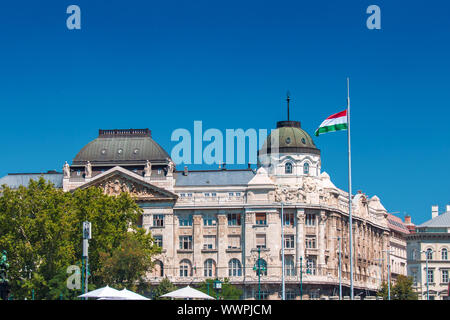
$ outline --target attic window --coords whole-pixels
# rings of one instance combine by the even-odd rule
[[[120,154],[123,152],[123,149],[119,148],[121,149],[118,149],[117,153]]]
[[[301,140],[303,144],[306,144],[306,142],[305,138],[302,138]]]
[[[102,149],[101,152],[101,154],[104,154],[102,155],[106,154],[106,149]]]
[[[286,144],[290,144],[291,140],[290,136],[289,138],[288,136],[285,141],[286,141]]]
[[[137,147],[136,149],[134,149],[133,153],[136,154],[140,151],[139,150]]]

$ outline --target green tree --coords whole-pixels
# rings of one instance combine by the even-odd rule
[[[10,266],[8,275],[11,286],[11,291],[16,299],[31,299],[31,291],[35,288],[35,299],[53,299],[63,293],[63,297],[72,298],[71,294],[65,295],[63,288],[68,275],[64,275],[69,265],[81,265],[82,245],[82,222],[87,220],[92,223],[92,238],[89,242],[89,263],[91,276],[89,282],[95,287],[106,285],[108,280],[100,271],[102,267],[101,254],[113,254],[114,249],[124,246],[127,238],[131,242],[139,242],[140,252],[149,257],[149,248],[154,246],[153,238],[135,224],[143,211],[128,193],[123,193],[118,196],[107,196],[100,188],[94,187],[67,192],[56,188],[50,183],[41,178],[37,181],[30,181],[28,187],[21,186],[15,191],[4,185],[1,190],[0,207],[0,250],[7,249]],[[150,249],[151,253],[156,253],[156,249]]]
[[[417,294],[413,289],[413,278],[402,275],[399,275],[396,284],[393,289],[392,292],[395,298],[395,300],[416,300],[418,299]]]
[[[391,300],[417,300],[417,295],[413,289],[413,281],[412,277],[408,277],[403,275],[398,275],[396,283],[394,286],[391,282]],[[381,288],[377,295],[383,297],[384,300],[388,300],[388,288],[387,283],[383,283]]]
[[[242,295],[242,291],[235,286],[230,283],[228,278],[225,278],[222,282],[222,288],[218,295],[219,299],[226,300],[239,300]],[[217,297],[216,292],[214,288],[214,283],[215,279],[207,279],[202,283],[200,285],[199,290],[215,298]],[[209,287],[209,294],[208,291],[208,285]]]
[[[111,253],[105,252],[100,252],[100,262],[101,268],[98,272],[98,276],[102,278],[105,283],[108,283],[116,288],[127,288],[131,290],[136,291],[138,287],[142,288],[142,284],[145,282],[144,275],[152,269],[153,265],[151,258],[153,255],[161,252],[161,248],[152,244],[151,242],[141,240],[146,237],[144,229],[140,229],[133,233],[128,233],[117,248],[113,249]]]
[[[160,298],[160,296],[173,291],[178,289],[177,288],[166,276],[164,279],[162,279],[158,286],[152,292],[154,300],[155,299],[161,300],[165,299],[169,299],[167,298]]]

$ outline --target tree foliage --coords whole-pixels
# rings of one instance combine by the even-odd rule
[[[1,190],[0,203],[0,249],[6,250],[10,267],[8,275],[14,297],[20,299],[31,298],[31,289],[35,288],[35,299],[56,299],[62,293],[64,298],[73,298],[74,294],[65,291],[67,277],[66,270],[69,265],[81,265],[82,245],[82,224],[85,220],[92,222],[92,238],[89,242],[89,262],[91,278],[89,280],[94,288],[108,284],[113,275],[106,276],[102,270],[108,270],[108,255],[117,260],[117,248],[128,248],[132,246],[147,259],[157,250],[152,237],[135,225],[142,211],[131,196],[127,193],[123,193],[118,196],[107,196],[100,188],[94,187],[67,192],[56,188],[50,183],[41,178],[37,181],[30,181],[28,187],[23,187],[13,190],[4,185]],[[122,281],[127,284],[141,277],[145,270],[151,269],[151,259],[146,266],[141,259],[140,267],[132,270],[137,274],[115,275],[114,282]],[[128,262],[137,258],[128,256]],[[121,272],[118,268],[115,272]]]
[[[391,282],[390,288],[391,286],[391,300],[418,300],[417,293],[413,289],[413,281],[412,277],[408,277],[403,275],[399,275],[394,286]],[[377,296],[381,296],[384,300],[388,300],[388,286],[385,281],[382,285],[381,290],[377,294]]]
[[[162,300],[165,299],[169,299],[167,298],[160,298],[160,296],[173,291],[178,289],[177,288],[166,276],[164,279],[162,279],[158,286],[153,290],[152,294],[154,299]]]

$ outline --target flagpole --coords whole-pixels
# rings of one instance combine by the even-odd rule
[[[347,78],[347,112],[348,132],[347,130],[348,138],[348,171],[349,193],[349,239],[350,268],[350,299],[352,300],[354,299],[353,280],[353,237],[352,233],[353,229],[352,218],[352,191],[351,168],[351,145],[350,122],[350,108],[349,85],[349,78]]]

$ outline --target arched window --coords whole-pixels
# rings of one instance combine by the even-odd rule
[[[156,260],[154,264],[152,275],[156,277],[163,277],[164,275],[164,267],[163,263],[159,260]]]
[[[303,166],[303,173],[306,175],[310,174],[309,173],[309,163],[305,162]]]
[[[204,263],[204,276],[207,277],[214,277],[216,276],[216,272],[215,263],[213,259],[206,259]]]
[[[426,254],[428,260],[432,260],[433,258],[433,253],[432,249],[428,248],[430,249],[427,249]]]
[[[285,165],[285,174],[292,174],[292,163],[288,162]]]
[[[192,272],[191,263],[188,259],[182,259],[180,263],[180,277],[188,277],[192,276]]]
[[[229,274],[230,278],[231,276],[235,277],[237,276],[241,276],[242,274],[241,264],[239,260],[235,258],[234,258],[230,260],[228,266],[229,270]]]
[[[441,251],[441,256],[442,260],[448,260],[448,250],[445,248],[444,247]]]
[[[255,264],[255,269],[256,275],[261,274],[259,275],[266,276],[267,276],[267,264],[265,260],[261,258],[257,260]]]
[[[295,276],[295,265],[294,260],[292,256],[289,256],[285,257],[285,275],[288,276]]]

